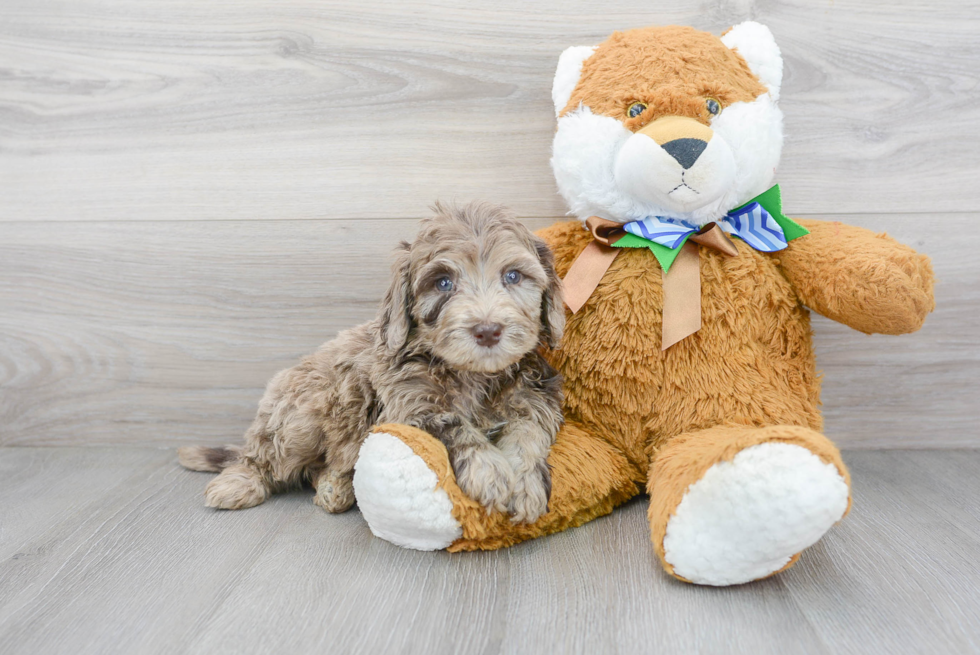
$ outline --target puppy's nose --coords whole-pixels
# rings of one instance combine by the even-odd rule
[[[488,324],[481,324],[474,327],[471,331],[478,345],[485,347],[492,347],[499,342],[503,329],[501,325],[497,323],[490,323]]]
[[[685,169],[689,169],[697,160],[707,146],[707,142],[703,140],[694,138],[679,138],[663,144],[662,148],[669,154]]]

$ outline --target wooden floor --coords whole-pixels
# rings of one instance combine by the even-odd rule
[[[649,544],[644,498],[581,528],[497,552],[457,554],[413,552],[373,538],[357,510],[333,517],[312,505],[309,492],[295,492],[243,512],[218,512],[202,507],[201,491],[209,476],[179,469],[169,449],[89,448],[0,448],[0,653],[53,653],[517,653],[980,653],[980,451],[910,451],[846,452],[854,479],[854,511],[788,573],[754,584],[724,589],[695,587],[672,580],[659,569]]]

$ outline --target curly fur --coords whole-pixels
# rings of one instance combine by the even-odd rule
[[[448,449],[460,486],[487,507],[508,512],[514,521],[533,521],[546,510],[551,487],[546,457],[561,422],[561,378],[537,352],[560,341],[564,323],[559,283],[550,250],[502,207],[475,202],[462,208],[436,206],[436,216],[423,221],[414,243],[403,243],[396,253],[392,281],[376,320],[341,333],[295,367],[279,372],[270,382],[242,446],[181,448],[180,463],[193,470],[222,471],[205,489],[207,505],[233,510],[260,504],[272,493],[308,481],[316,485],[316,503],[332,512],[346,511],[354,502],[351,480],[359,449],[372,423],[397,422],[422,428],[441,439]],[[487,324],[500,328],[496,344],[478,343],[476,329]],[[516,281],[504,276],[516,270]]]

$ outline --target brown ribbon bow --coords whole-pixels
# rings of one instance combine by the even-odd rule
[[[738,256],[737,247],[716,223],[710,223],[688,238],[670,267],[669,273],[663,272],[663,290],[662,351],[701,329],[701,294],[699,264],[699,250],[695,244],[713,248],[728,256]],[[622,225],[593,215],[585,223],[594,238],[573,263],[563,281],[566,304],[574,314],[585,304],[622,248],[614,248],[614,244],[627,234]]]

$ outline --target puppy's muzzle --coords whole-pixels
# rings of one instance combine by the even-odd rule
[[[686,170],[691,168],[706,148],[713,135],[713,131],[708,127],[691,118],[676,116],[665,116],[653,121],[637,132],[651,138]]]
[[[489,323],[487,324],[480,324],[472,328],[471,331],[478,345],[489,348],[495,346],[500,340],[503,330],[503,326],[498,323]]]

